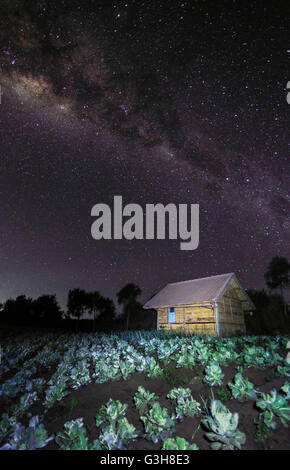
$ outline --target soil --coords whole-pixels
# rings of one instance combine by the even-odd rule
[[[91,383],[76,390],[72,390],[70,394],[57,403],[45,413],[42,404],[35,403],[29,410],[31,414],[40,416],[49,435],[55,434],[61,430],[65,422],[82,417],[87,428],[90,443],[99,437],[100,431],[95,424],[95,417],[101,406],[106,404],[110,398],[129,404],[126,415],[129,422],[135,426],[139,433],[139,437],[134,441],[130,441],[127,445],[128,450],[159,450],[162,446],[162,441],[154,444],[144,438],[144,428],[133,402],[133,397],[140,385],[158,396],[160,405],[168,408],[169,412],[173,412],[172,404],[166,396],[171,389],[179,386],[191,389],[193,398],[201,403],[205,401],[209,404],[213,392],[216,398],[221,398],[217,395],[219,387],[210,387],[203,382],[204,366],[198,365],[191,369],[181,368],[176,368],[174,362],[165,367],[161,364],[166,373],[164,378],[149,378],[142,374],[135,373],[129,376],[127,380],[111,381],[101,384]],[[230,411],[239,413],[239,429],[246,434],[246,442],[241,449],[246,450],[284,450],[290,448],[290,428],[283,427],[279,419],[276,419],[277,427],[270,437],[261,441],[256,441],[256,426],[254,421],[258,416],[259,412],[253,399],[244,403],[231,399],[229,393],[225,393],[225,399],[224,403]],[[210,450],[210,443],[205,436],[206,430],[201,423],[201,417],[194,418],[186,418],[176,423],[174,436],[184,437],[189,443],[196,443],[201,450]],[[244,371],[243,376],[248,378],[262,392],[268,392],[273,389],[279,390],[286,381],[286,377],[277,377],[274,372],[275,367],[264,369],[250,367]],[[234,379],[236,363],[232,363],[227,367],[222,367],[224,375],[224,393],[227,389],[226,385]],[[42,377],[48,381],[55,370],[56,363],[50,369],[38,367],[36,377]],[[1,398],[0,403],[0,415],[6,412],[16,399],[6,401]],[[18,371],[14,368],[0,378],[2,383]],[[50,441],[44,450],[60,449],[54,441]],[[29,424],[23,420],[24,425]],[[286,351],[281,351],[282,356]]]
[[[139,385],[158,395],[160,406],[168,408],[169,412],[173,412],[172,404],[166,396],[174,386],[181,386],[190,388],[194,399],[201,402],[201,397],[209,403],[211,396],[210,387],[203,383],[199,368],[193,369],[174,369],[176,381],[187,382],[182,384],[174,385],[161,378],[149,378],[141,374],[133,374],[125,381],[113,381],[102,384],[91,383],[76,390],[52,407],[44,416],[44,424],[49,434],[54,434],[61,430],[66,421],[82,417],[87,428],[90,442],[99,437],[100,431],[95,424],[95,416],[101,406],[107,403],[110,398],[115,399],[128,404],[126,416],[129,422],[133,424],[141,435],[134,441],[130,441],[127,445],[127,450],[159,450],[163,446],[161,441],[155,444],[143,438],[144,428],[133,402],[133,397]],[[256,427],[254,421],[258,416],[258,412],[252,399],[244,403],[230,399],[223,402],[231,412],[239,412],[239,429],[246,434],[246,443],[242,448],[246,450],[278,450],[290,448],[290,429],[285,427],[276,419],[277,427],[271,436],[262,441],[255,440]],[[176,424],[174,436],[184,437],[190,443],[195,442],[202,451],[210,449],[210,443],[205,436],[206,429],[200,422],[200,418],[186,418]],[[285,382],[285,377],[275,377],[271,368],[264,370],[249,367],[244,374],[261,392],[268,392],[275,387],[278,391]],[[235,374],[235,364],[231,364],[227,367],[223,367],[224,379],[224,384],[232,381]],[[59,449],[54,441],[50,441],[44,449]],[[43,410],[34,406],[33,414],[42,414]],[[73,398],[75,402],[75,408],[71,409]]]

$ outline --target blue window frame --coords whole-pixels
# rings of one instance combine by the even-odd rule
[[[175,323],[175,308],[173,307],[168,307],[168,322],[171,323]]]

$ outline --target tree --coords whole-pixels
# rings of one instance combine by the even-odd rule
[[[129,323],[130,315],[134,312],[136,308],[138,303],[136,299],[141,293],[141,289],[136,285],[132,283],[129,283],[120,290],[117,294],[118,303],[123,306],[123,313],[126,317],[126,327],[127,331],[129,328]]]
[[[99,292],[97,291],[93,291],[95,292],[89,292],[87,295],[87,302],[90,315],[93,315],[93,331],[95,331],[95,323],[96,319],[100,312],[100,306],[101,296]]]
[[[68,313],[73,317],[77,318],[78,323],[80,319],[89,308],[88,299],[88,295],[85,290],[79,289],[80,288],[76,288],[74,289],[70,289],[68,295],[68,300],[67,305]]]
[[[115,313],[115,307],[113,301],[110,299],[103,296],[97,291],[87,293],[87,302],[90,314],[93,315],[93,331],[95,331],[96,324],[96,320],[98,320],[97,325],[97,330],[103,330],[112,329],[112,323],[114,319]]]
[[[33,314],[36,321],[46,325],[57,326],[61,320],[62,316],[62,312],[57,302],[55,295],[42,295],[33,301]]]
[[[29,298],[24,295],[20,295],[14,299],[8,299],[4,304],[1,315],[3,315],[3,319],[8,323],[12,322],[15,324],[21,324],[23,325],[32,323],[33,317],[33,302],[32,298]]]
[[[267,334],[289,334],[290,321],[285,321],[282,297],[278,294],[270,294],[263,290],[248,289],[247,293],[256,307],[252,315],[245,315],[245,318],[247,334],[253,335]]]
[[[281,296],[283,301],[284,307],[284,312],[286,316],[286,304],[284,300],[284,289],[289,286],[290,282],[289,275],[290,265],[286,258],[278,256],[274,256],[268,266],[267,270],[264,276],[268,287],[271,291],[275,289],[280,288]]]
[[[114,303],[111,299],[101,296],[100,300],[99,307],[100,314],[98,318],[98,329],[104,331],[111,331],[113,327],[113,323],[115,318],[115,307]]]

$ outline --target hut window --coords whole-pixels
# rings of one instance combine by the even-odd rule
[[[175,323],[175,308],[173,307],[169,307],[168,310],[168,322],[171,323]]]

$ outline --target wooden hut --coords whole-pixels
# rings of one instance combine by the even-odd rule
[[[193,334],[207,334],[215,336],[227,336],[240,332],[245,333],[245,325],[244,316],[245,312],[251,312],[256,308],[240,284],[234,273],[230,273],[192,280],[167,284],[162,290],[145,303],[144,308],[157,310],[157,329],[176,330],[181,330]]]

